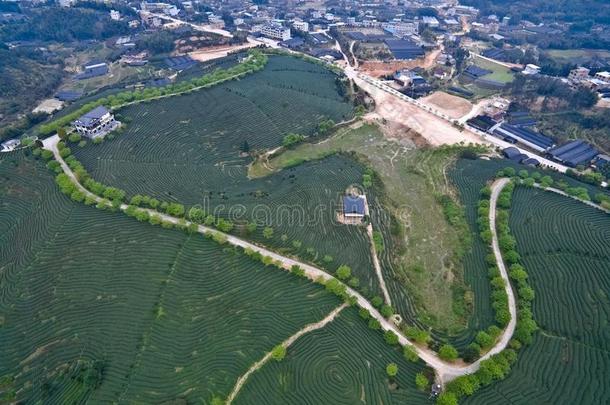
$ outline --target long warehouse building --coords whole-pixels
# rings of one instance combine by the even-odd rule
[[[503,123],[498,127],[493,130],[493,134],[504,139],[505,140],[510,142],[515,141],[519,142],[539,152],[544,152],[555,146],[554,141],[550,138],[526,128],[523,128]]]

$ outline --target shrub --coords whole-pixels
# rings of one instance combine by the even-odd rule
[[[397,335],[393,332],[388,330],[384,334],[384,338],[386,342],[387,343],[391,345],[396,345],[399,343],[399,339]]]
[[[337,269],[336,273],[337,277],[341,280],[347,280],[351,275],[351,268],[346,265],[342,265]]]
[[[417,362],[419,357],[416,351],[413,346],[407,345],[406,344],[403,348],[403,354],[406,359],[412,362]]]
[[[263,231],[263,236],[267,239],[269,239],[273,237],[274,232],[273,228],[269,227],[265,227]]]
[[[272,354],[272,358],[277,361],[280,361],[284,359],[286,355],[286,349],[283,345],[279,345],[275,347],[274,347],[271,353]]]
[[[458,357],[458,353],[457,351],[452,345],[448,344],[444,344],[439,350],[438,354],[440,358],[446,361],[453,361],[457,359]]]
[[[426,391],[429,385],[429,381],[427,377],[422,373],[417,373],[415,377],[415,381],[416,387],[421,391]]]
[[[393,363],[389,363],[386,368],[386,372],[389,377],[394,377],[396,376],[398,372],[398,368],[397,364]]]

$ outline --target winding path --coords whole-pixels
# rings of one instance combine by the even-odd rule
[[[514,296],[505,268],[501,274],[506,283],[512,319],[508,326],[503,332],[497,344],[487,353],[474,363],[466,365],[449,363],[439,358],[435,352],[427,348],[421,347],[410,341],[394,323],[383,317],[379,311],[360,293],[346,285],[346,294],[355,299],[358,306],[369,311],[370,315],[377,320],[384,331],[391,331],[397,335],[401,346],[411,346],[425,363],[435,370],[438,383],[444,384],[460,376],[476,372],[479,368],[481,362],[502,351],[508,343],[514,330],[516,309]],[[197,224],[199,234],[219,234],[224,236],[229,244],[246,249],[250,249],[263,255],[272,258],[274,262],[280,263],[283,268],[288,271],[295,265],[303,269],[305,276],[313,281],[320,281],[338,280],[333,276],[316,267],[289,257],[284,256],[265,248],[232,235],[226,234],[209,227]],[[79,183],[75,175],[59,153],[57,144],[60,140],[58,134],[43,140],[43,148],[52,151],[55,158],[60,164],[65,174],[70,177],[78,189],[91,198],[98,202],[104,199],[92,193]],[[491,228],[495,231],[495,205],[497,197],[504,186],[508,183],[509,179],[501,179],[492,184],[492,193],[490,213]],[[177,225],[184,220],[151,209],[139,208],[151,214],[157,215],[163,220]],[[499,250],[494,249],[499,268],[504,268]],[[498,245],[496,232],[493,233],[494,247]],[[121,204],[119,209],[124,211],[128,208],[128,204]],[[186,221],[187,226],[193,223]]]
[[[387,305],[392,305],[390,295],[387,288],[383,275],[382,270],[375,245],[374,238],[373,226],[369,223],[366,228],[370,244],[371,256],[372,256],[373,266],[377,276],[379,283],[381,289],[384,296],[384,299]]]
[[[329,322],[333,321],[340,312],[348,306],[348,304],[344,303],[329,313],[325,318],[318,322],[307,325],[296,333],[281,343],[282,346],[286,348],[293,344],[297,339],[306,334],[315,330],[320,329],[327,325]],[[236,384],[226,400],[225,404],[230,405],[237,395],[251,374],[259,369],[272,358],[272,352],[268,352],[263,358],[252,365],[248,371],[237,380]]]

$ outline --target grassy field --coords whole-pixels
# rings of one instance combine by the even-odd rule
[[[443,332],[443,337],[448,333],[454,337],[466,328],[468,316],[463,310],[464,295],[467,289],[462,282],[462,267],[455,256],[460,247],[459,235],[455,229],[447,223],[437,199],[437,195],[452,194],[452,188],[445,179],[444,170],[452,161],[455,154],[429,150],[413,150],[384,138],[377,127],[368,124],[352,129],[342,129],[332,138],[316,144],[304,144],[280,154],[264,164],[258,160],[250,169],[250,175],[254,177],[265,176],[277,169],[294,165],[300,162],[319,159],[337,152],[353,152],[364,157],[380,176],[388,199],[374,199],[372,218],[374,226],[382,232],[387,248],[380,254],[385,279],[396,307],[409,321],[433,327]],[[387,216],[388,211],[400,221],[400,231],[392,233],[392,219]],[[472,336],[468,333],[463,340],[468,341]]]
[[[492,73],[488,75],[482,76],[483,79],[496,81],[502,83],[507,83],[511,82],[514,78],[514,73],[508,68],[504,66],[494,62],[476,56],[475,65],[481,68],[486,69],[492,71]]]
[[[307,324],[321,319],[340,303],[338,299],[317,285],[283,272],[265,267],[230,248],[222,248],[199,235],[189,236],[177,230],[167,230],[138,222],[118,213],[104,212],[72,202],[58,191],[51,174],[41,163],[17,153],[0,155],[0,187],[2,206],[0,217],[0,346],[0,398],[4,401],[59,403],[99,402],[158,403],[169,401],[209,402],[213,395],[226,396],[239,376],[274,346]]]
[[[560,49],[551,49],[544,52],[550,56],[550,57],[560,62],[569,63],[580,65],[584,65],[594,60],[603,60],[610,61],[610,51],[601,49]]]
[[[610,401],[607,371],[610,366],[610,303],[608,296],[610,283],[610,216],[571,199],[535,189],[517,188],[514,195],[510,218],[511,231],[517,240],[518,250],[522,256],[522,262],[529,274],[529,280],[537,295],[533,303],[534,317],[540,328],[532,345],[522,350],[509,378],[481,391],[476,397],[463,402],[469,404],[510,403],[515,404],[602,404]]]
[[[423,370],[423,363],[409,363],[398,349],[390,349],[384,341],[381,333],[368,329],[359,317],[355,309],[347,308],[335,320],[324,328],[304,336],[288,349],[287,357],[281,362],[272,361],[254,374],[236,399],[235,404],[322,404],[353,404],[360,403],[383,404],[398,403],[414,405],[432,403],[428,398],[429,393],[419,391],[415,386],[415,374]],[[398,365],[399,371],[393,383],[388,380],[385,369],[391,361]]]

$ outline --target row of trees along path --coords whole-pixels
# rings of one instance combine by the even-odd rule
[[[367,310],[373,318],[377,319],[383,331],[391,331],[397,335],[401,346],[411,346],[425,363],[435,370],[438,383],[444,384],[460,376],[476,372],[479,368],[481,362],[503,350],[512,336],[516,317],[515,300],[506,271],[502,271],[501,274],[506,283],[512,319],[494,347],[474,363],[468,364],[454,364],[440,359],[436,353],[428,348],[419,346],[405,337],[397,325],[382,316],[380,312],[363,296],[355,290],[345,285],[347,295],[355,300],[358,306]],[[214,235],[218,234],[223,236],[229,244],[245,249],[249,249],[262,255],[270,257],[275,262],[281,264],[282,268],[289,271],[294,266],[300,267],[306,277],[313,281],[320,281],[325,282],[332,280],[342,283],[332,275],[319,268],[292,258],[281,255],[264,247],[255,244],[235,236],[223,233],[207,226],[196,224],[198,233]],[[58,144],[60,140],[58,134],[43,140],[43,148],[52,152],[55,158],[60,164],[64,172],[73,181],[77,188],[87,196],[99,202],[103,199],[94,194],[80,184],[75,175],[59,153]],[[491,229],[495,230],[495,207],[499,193],[509,180],[501,179],[492,184],[492,191],[490,215]],[[151,209],[138,208],[147,212],[151,215],[157,215],[163,220],[178,225],[183,219],[171,216]],[[494,252],[499,268],[505,268],[499,250],[494,248]],[[128,205],[123,203],[118,208],[122,211],[127,210]],[[498,244],[496,232],[493,236],[494,247]],[[192,225],[192,222],[186,221],[186,225]]]

